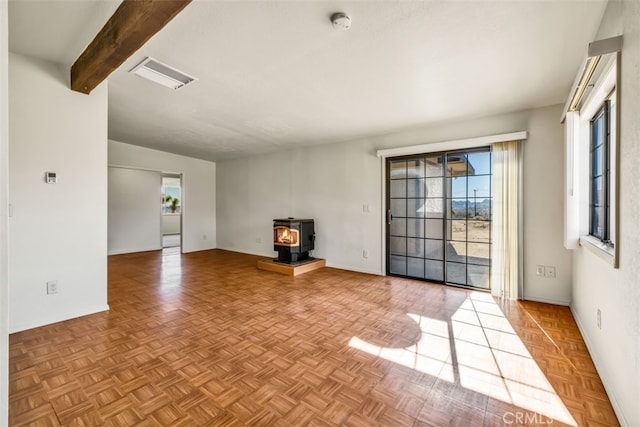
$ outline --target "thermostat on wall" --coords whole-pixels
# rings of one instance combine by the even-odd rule
[[[53,184],[57,183],[57,176],[56,172],[45,172],[45,182],[48,184]]]

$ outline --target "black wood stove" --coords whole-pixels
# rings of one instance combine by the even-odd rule
[[[314,219],[309,219],[287,218],[285,219],[274,219],[274,249],[279,253],[276,261],[289,264],[309,259],[309,251],[314,249],[315,234],[314,231]]]

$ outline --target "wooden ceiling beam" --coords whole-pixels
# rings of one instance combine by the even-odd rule
[[[193,0],[123,0],[119,7],[92,41],[71,67],[71,90],[88,94],[122,64],[170,21],[185,7]]]

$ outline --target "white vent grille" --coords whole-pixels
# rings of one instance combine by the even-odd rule
[[[185,86],[190,83],[197,80],[196,78],[158,61],[150,57],[148,57],[130,71],[139,76],[145,78],[161,85],[175,90]]]

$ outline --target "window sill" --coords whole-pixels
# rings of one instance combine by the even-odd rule
[[[613,246],[602,243],[599,239],[586,235],[588,236],[580,236],[580,245],[591,252],[599,257],[615,268],[616,267],[615,256],[615,251]]]

